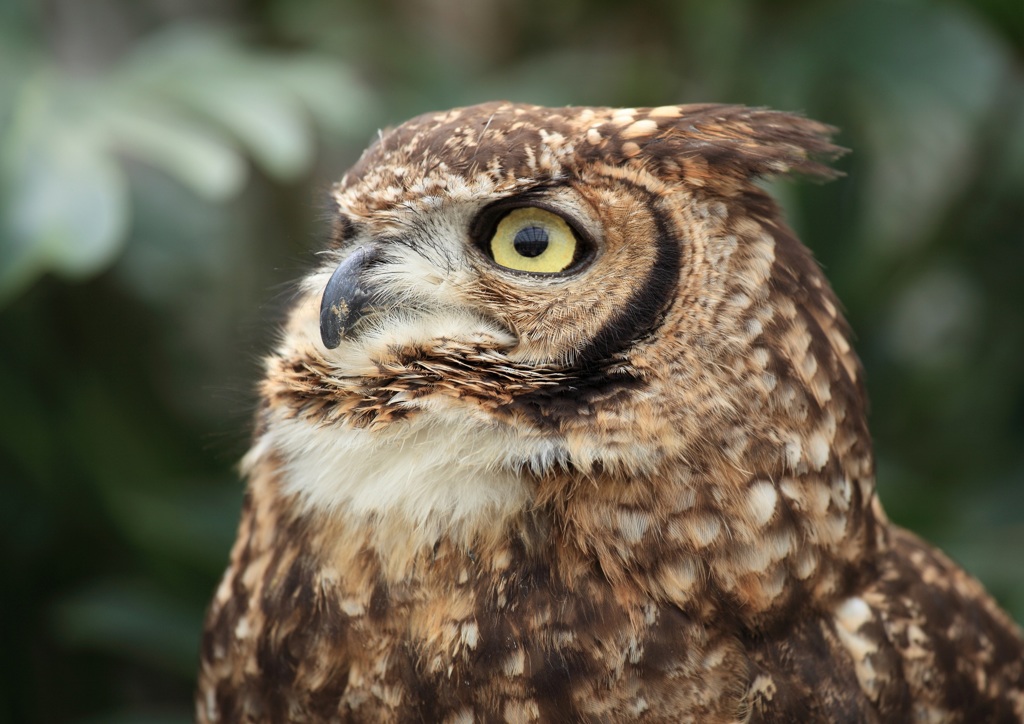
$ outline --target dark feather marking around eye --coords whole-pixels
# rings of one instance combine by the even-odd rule
[[[657,199],[642,187],[636,186],[636,190],[647,195],[656,227],[656,237],[652,240],[656,247],[655,260],[647,276],[620,308],[579,354],[579,365],[590,366],[624,349],[634,342],[650,334],[658,327],[665,312],[670,305],[679,281],[681,258],[680,241],[671,232],[668,222],[657,209]]]
[[[635,371],[624,368],[614,360],[615,354],[655,332],[672,302],[681,271],[681,241],[671,233],[668,221],[657,209],[657,199],[645,189],[636,185],[636,191],[646,194],[656,227],[656,255],[651,270],[626,301],[618,313],[611,318],[580,353],[572,369],[566,371],[566,380],[559,384],[544,387],[516,398],[508,407],[526,416],[536,424],[558,428],[565,419],[591,414],[598,399],[606,403],[617,396],[630,394],[645,384],[643,376]]]

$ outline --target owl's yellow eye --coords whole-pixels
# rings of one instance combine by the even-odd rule
[[[537,207],[522,207],[514,209],[501,219],[490,242],[490,251],[495,263],[512,270],[539,273],[555,273],[563,271],[571,265],[576,257],[578,240],[569,225],[558,215]]]

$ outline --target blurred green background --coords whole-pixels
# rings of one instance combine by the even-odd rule
[[[654,105],[722,100],[799,111],[841,127],[840,142],[854,151],[839,164],[848,176],[824,187],[773,182],[799,232],[821,261],[847,307],[868,372],[881,494],[893,518],[939,544],[979,576],[1020,621],[1024,617],[1024,7],[1019,0],[857,2],[718,0],[710,2],[396,0],[2,0],[0,14],[0,533],[3,547],[1,719],[14,722],[187,722],[203,611],[227,559],[242,495],[234,464],[245,450],[261,353],[270,345],[292,281],[308,266],[326,228],[326,191],[379,128],[428,110],[500,98],[549,104]]]

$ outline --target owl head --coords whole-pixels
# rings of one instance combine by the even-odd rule
[[[393,523],[428,542],[442,531],[468,536],[541,505],[571,506],[586,495],[615,496],[656,511],[706,500],[708,505],[732,506],[753,520],[764,514],[756,483],[772,481],[761,497],[777,495],[779,481],[791,480],[796,495],[808,479],[839,481],[839,496],[869,498],[872,462],[864,417],[860,365],[849,347],[847,327],[823,275],[756,180],[790,171],[826,179],[833,174],[823,163],[841,152],[828,141],[830,128],[805,118],[767,110],[717,105],[672,106],[646,109],[559,108],[493,103],[420,116],[381,135],[333,189],[334,233],[315,270],[303,280],[280,343],[267,363],[260,425],[250,461],[272,457],[281,469],[285,492],[308,511]],[[814,494],[806,493],[798,506],[814,507]]]

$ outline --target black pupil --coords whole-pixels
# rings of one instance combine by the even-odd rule
[[[549,236],[547,230],[540,227],[533,226],[529,226],[521,229],[517,232],[513,240],[513,244],[516,252],[522,256],[531,258],[536,257],[543,253],[547,249],[549,242]]]

